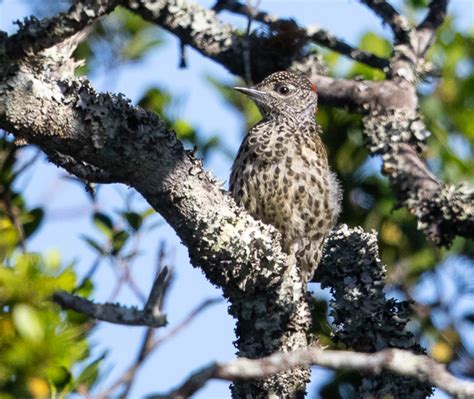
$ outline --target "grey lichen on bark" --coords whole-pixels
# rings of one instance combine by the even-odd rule
[[[279,233],[273,228],[255,220],[235,204],[222,187],[182,145],[157,116],[133,106],[123,96],[96,92],[87,80],[74,78],[70,69],[62,63],[62,55],[51,48],[34,58],[25,58],[21,62],[2,66],[7,73],[0,75],[0,127],[42,148],[49,154],[61,154],[60,159],[52,158],[81,177],[90,172],[111,182],[125,183],[134,188],[168,221],[188,248],[192,264],[201,269],[212,283],[222,288],[231,305],[230,312],[237,319],[238,347],[240,353],[253,358],[278,351],[289,351],[303,348],[307,345],[306,332],[310,316],[305,296],[306,289],[300,281],[294,264],[290,264],[280,245]],[[307,369],[301,368],[257,382],[236,383],[234,390],[239,397],[264,397],[271,391],[279,395],[292,397],[304,393],[309,374]],[[59,65],[63,68],[62,81],[50,68]]]
[[[404,143],[408,143],[419,147],[420,152],[424,147],[424,142],[430,136],[430,132],[426,128],[418,112],[414,110],[404,109],[385,109],[382,111],[373,110],[363,117],[363,122],[370,151],[375,154],[383,154],[389,152],[391,144]]]
[[[411,332],[406,329],[409,314],[408,303],[391,298],[387,298],[384,292],[386,268],[379,258],[377,239],[375,232],[366,232],[360,227],[350,229],[345,225],[341,225],[331,233],[327,240],[322,260],[317,272],[322,287],[329,287],[333,296],[330,305],[335,327],[333,338],[336,342],[358,351],[367,352],[374,352],[389,348],[403,348],[419,354],[425,353]],[[357,395],[362,398],[371,397],[376,393],[378,397],[413,398],[424,398],[432,393],[432,388],[418,380],[384,372],[380,376],[364,378]]]
[[[60,13],[53,17],[40,20],[33,16],[27,18],[23,21],[17,22],[19,29],[4,46],[0,42],[0,56],[5,55],[14,58],[37,54],[40,51],[49,48],[62,42],[94,22],[101,16],[110,13],[120,2],[120,0],[82,0],[71,2],[73,3],[67,12]]]
[[[237,338],[236,343],[239,357],[252,358],[259,358],[277,352],[288,352],[308,347],[307,330],[311,321],[305,286],[301,280],[295,264],[290,264],[283,273],[280,283],[269,291],[265,286],[258,285],[259,290],[252,295],[235,298],[231,301],[230,312],[237,320],[236,331]],[[309,380],[309,369],[300,367],[276,375],[260,381],[240,382],[234,384],[231,389],[234,398],[266,398],[272,394],[282,397],[304,398],[306,391],[306,385]]]
[[[73,64],[64,53],[68,48],[60,40],[114,6],[115,2],[99,1],[104,8],[87,11],[93,16],[82,18],[79,25],[48,25],[54,29],[29,47],[31,28],[42,27],[34,21],[24,28],[28,34],[10,38],[4,49],[26,42],[29,54],[0,51],[0,127],[43,148],[48,154],[62,154],[56,162],[83,177],[90,174],[134,187],[168,221],[188,248],[192,264],[202,269],[212,283],[222,288],[230,303],[230,312],[237,320],[237,347],[240,355],[252,358],[306,347],[309,316],[304,287],[298,277],[294,266],[282,252],[277,231],[253,219],[235,204],[222,187],[182,145],[157,116],[132,106],[123,96],[97,93],[88,81],[73,78]],[[448,240],[449,225],[456,224],[455,234],[473,235],[473,192],[463,186],[442,186],[421,161],[416,149],[427,134],[415,111],[418,105],[412,70],[403,56],[404,46],[398,47],[391,64],[394,80],[372,82],[324,77],[319,57],[304,52],[305,39],[297,35],[291,41],[278,29],[250,36],[252,63],[253,79],[259,80],[270,72],[292,66],[302,69],[318,83],[321,102],[332,105],[343,106],[367,115],[364,121],[372,152],[383,154],[385,172],[402,195],[400,199],[418,216],[426,231],[436,226],[433,236]],[[406,305],[386,298],[383,292],[384,269],[379,259],[374,235],[342,227],[329,238],[321,270],[323,284],[332,287],[334,294],[334,316],[337,326],[336,339],[355,349],[370,351],[393,346],[421,351],[406,330]],[[205,55],[220,63],[236,74],[244,75],[242,34],[236,29],[219,21],[213,12],[187,1],[164,1],[128,0],[128,7],[162,26]],[[273,393],[281,398],[302,396],[310,373],[304,367],[259,381],[237,382],[232,389],[235,397],[266,397]],[[391,377],[366,379],[360,394],[379,392],[400,392],[403,398],[429,393],[430,387]],[[37,53],[55,42],[56,46]],[[94,3],[86,0],[86,8]]]
[[[400,205],[404,205],[416,216],[418,223],[418,228],[422,231],[435,243],[441,245],[449,245],[457,234],[467,237],[474,237],[474,190],[465,184],[447,185],[441,183],[420,158],[425,147],[425,141],[429,134],[417,110],[395,109],[388,109],[383,112],[377,111],[370,112],[363,118],[364,126],[369,148],[373,154],[382,154],[383,166],[382,172],[387,175],[395,191]]]

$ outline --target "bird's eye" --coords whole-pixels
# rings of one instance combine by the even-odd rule
[[[276,90],[279,94],[283,95],[287,95],[290,91],[289,87],[285,85],[280,85],[282,86],[278,86]]]

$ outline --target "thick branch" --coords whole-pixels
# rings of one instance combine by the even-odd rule
[[[277,352],[296,350],[307,346],[307,330],[310,317],[305,288],[294,263],[289,261],[281,250],[279,234],[275,229],[255,220],[235,204],[222,187],[202,168],[202,163],[185,150],[173,132],[169,131],[156,115],[134,107],[121,96],[97,93],[85,79],[52,80],[48,61],[45,70],[41,70],[43,57],[31,59],[34,72],[26,61],[19,67],[9,65],[0,76],[0,127],[50,152],[56,151],[103,170],[113,172],[116,180],[134,187],[167,221],[188,248],[192,264],[201,268],[212,283],[223,288],[224,294],[231,302],[230,312],[237,319],[238,345],[239,353],[253,358]],[[307,369],[300,369],[256,383],[235,384],[234,388],[243,396],[248,395],[254,398],[267,397],[268,392],[280,392],[282,396],[295,396],[304,392],[309,373]],[[48,57],[55,57],[53,49],[48,49]]]
[[[389,348],[397,348],[408,349],[419,354],[424,353],[412,333],[406,330],[408,319],[408,303],[385,297],[385,265],[381,262],[378,251],[377,238],[374,232],[365,232],[359,227],[349,229],[345,224],[332,231],[326,240],[324,254],[316,275],[321,281],[321,287],[329,287],[334,298],[330,301],[331,313],[336,328],[333,337],[335,342],[357,351],[374,352]],[[357,397],[369,397],[380,391],[385,395],[398,398],[407,397],[425,397],[431,393],[431,387],[409,378],[384,374],[380,376],[365,379],[362,385],[358,388]]]
[[[433,42],[435,37],[436,31],[444,21],[447,13],[448,0],[431,0],[429,6],[429,12],[423,21],[417,26],[416,33],[418,41],[417,53],[420,58],[424,57],[427,51]]]
[[[416,106],[416,97],[414,97],[414,90],[408,87],[405,88],[391,81],[374,82],[365,80],[359,81],[348,79],[338,79],[316,74],[309,75],[312,82],[316,84],[318,93],[318,99],[322,104],[344,108],[350,111],[355,111],[364,114],[372,109],[389,109],[411,107]],[[295,62],[292,69],[305,73],[307,72],[304,63],[299,62]]]
[[[474,396],[474,383],[457,378],[448,372],[445,366],[424,355],[416,355],[408,351],[396,349],[389,349],[371,354],[357,352],[324,350],[317,348],[309,348],[304,350],[287,353],[278,353],[268,357],[255,360],[240,358],[226,364],[214,363],[192,374],[180,387],[165,395],[151,395],[150,397],[157,399],[178,399],[190,397],[201,388],[212,378],[233,381],[263,378],[296,367],[312,365],[316,365],[336,370],[353,371],[375,375],[380,375],[384,370],[402,376],[415,378],[422,382],[431,384],[452,395],[457,398],[469,398]]]
[[[86,315],[95,319],[112,323],[124,325],[138,326],[161,327],[167,324],[166,317],[162,314],[156,314],[146,311],[110,303],[98,304],[79,296],[70,294],[63,291],[54,294],[53,299],[64,309],[69,309]]]
[[[27,54],[34,54],[40,51],[58,44],[90,25],[102,16],[111,12],[120,2],[120,0],[80,0],[72,2],[73,4],[67,12],[59,14],[51,18],[47,18],[40,20],[32,17],[19,24],[20,29],[17,33],[8,38],[2,50],[0,42],[0,55],[4,52],[10,57],[15,58],[23,56]]]
[[[399,14],[391,4],[384,0],[359,0],[365,4],[375,12],[378,16],[382,18],[383,22],[388,24],[393,32],[396,39],[397,44],[409,44],[411,39],[410,37],[411,31],[408,22],[405,17]]]
[[[389,178],[392,186],[400,202],[405,205],[417,217],[419,229],[425,232],[428,237],[438,245],[449,245],[455,236],[459,235],[470,238],[474,238],[474,189],[464,185],[444,185],[430,172],[426,164],[420,160],[418,153],[415,149],[429,134],[419,117],[403,111],[391,111],[393,112],[372,113],[364,117],[365,132],[369,140],[370,148],[372,152],[381,154],[384,162],[383,171]]]

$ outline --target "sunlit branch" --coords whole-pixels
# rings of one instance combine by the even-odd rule
[[[257,359],[240,358],[228,363],[214,363],[194,373],[177,388],[167,394],[162,395],[150,395],[149,398],[160,399],[169,398],[178,399],[190,397],[212,379],[235,381],[264,378],[292,368],[303,366],[319,366],[336,370],[353,371],[375,375],[379,374],[383,371],[389,371],[404,376],[409,376],[436,386],[442,390],[458,398],[468,398],[474,396],[474,383],[457,378],[447,371],[445,366],[424,355],[416,355],[408,351],[397,349],[389,349],[370,354],[358,352],[324,350],[317,348],[309,348],[305,350],[286,353],[278,353],[265,358]]]

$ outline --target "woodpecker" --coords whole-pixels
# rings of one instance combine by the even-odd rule
[[[253,217],[273,226],[281,233],[282,249],[297,262],[303,282],[311,279],[320,260],[324,238],[335,225],[340,210],[341,194],[340,187],[335,175],[329,168],[326,150],[320,138],[321,128],[315,121],[318,97],[315,86],[304,76],[291,72],[282,71],[274,73],[252,88],[234,87],[240,92],[250,97],[256,104],[262,115],[262,120],[250,129],[242,143],[232,167],[230,182],[230,191],[237,203],[248,211]]]

